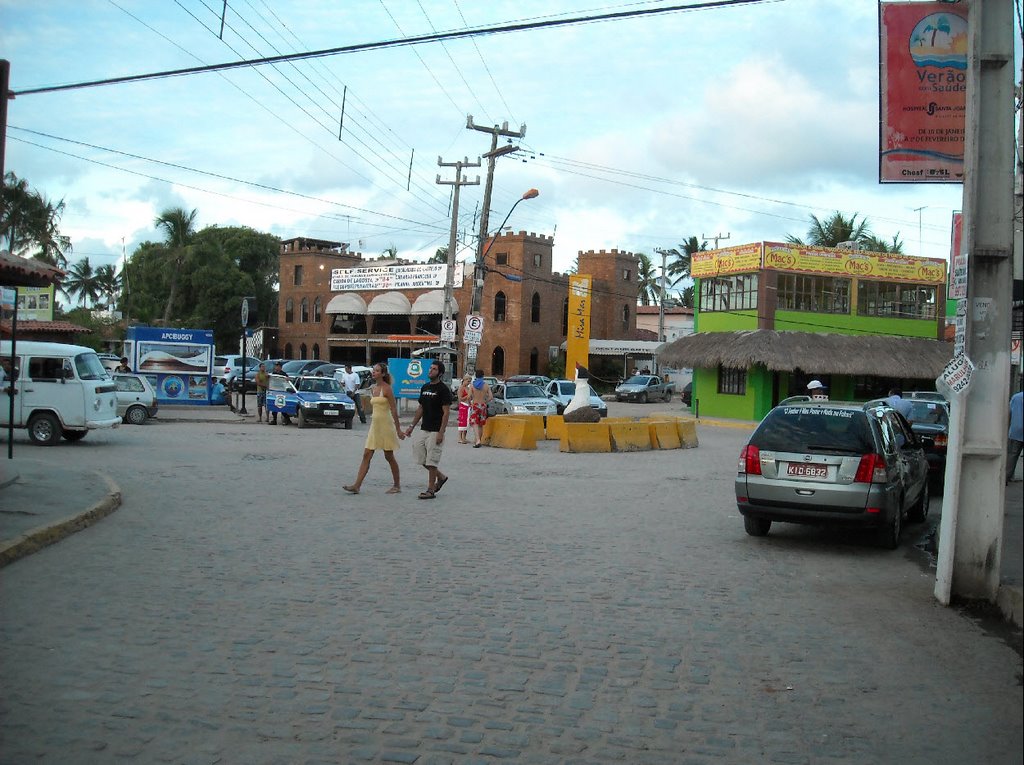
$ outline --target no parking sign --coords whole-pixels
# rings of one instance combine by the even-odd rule
[[[479,315],[469,315],[465,321],[463,341],[468,344],[479,345],[482,341],[482,334],[484,323],[483,318]]]

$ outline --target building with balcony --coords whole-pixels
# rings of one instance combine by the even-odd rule
[[[319,358],[336,363],[370,364],[440,344],[446,265],[388,259],[365,259],[340,242],[297,238],[281,242],[277,352],[287,358]],[[524,232],[499,234],[489,245],[479,314],[485,322],[476,364],[490,375],[503,376],[518,373],[544,374],[566,336],[568,317],[568,276],[552,271],[553,237]],[[630,339],[636,329],[637,257],[624,251],[579,252],[578,269],[594,278],[591,325],[593,338]],[[453,285],[453,314],[460,339],[472,300],[473,263],[456,263]]]

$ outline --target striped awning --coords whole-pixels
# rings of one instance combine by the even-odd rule
[[[371,301],[366,310],[366,314],[375,315],[389,314],[392,315],[407,315],[411,313],[411,303],[405,295],[399,292],[387,292],[376,297]]]
[[[324,310],[326,314],[367,314],[367,305],[361,296],[355,293],[343,293],[335,296],[330,300]]]
[[[412,305],[411,312],[413,315],[436,314],[444,314],[444,290],[433,290],[418,296]],[[459,312],[458,305],[453,294],[452,301],[452,308],[453,316]]]

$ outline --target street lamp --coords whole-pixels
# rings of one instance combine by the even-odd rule
[[[540,192],[535,188],[530,188],[515,202],[496,231],[490,238],[485,249],[482,250],[476,260],[474,269],[472,297],[469,315],[479,314],[482,297],[484,278],[486,271],[485,260],[497,237],[504,228],[511,215],[520,202],[538,197]],[[466,344],[466,354],[463,367],[466,373],[472,374],[475,370],[475,362],[470,362],[469,351],[469,344]]]

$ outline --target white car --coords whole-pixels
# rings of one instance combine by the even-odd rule
[[[500,414],[529,414],[552,415],[557,414],[558,405],[556,401],[545,393],[538,385],[513,383],[496,385],[493,391],[494,398],[488,404],[488,416]]]
[[[155,417],[158,409],[157,397],[147,378],[143,375],[132,373],[114,373],[113,379],[117,389],[117,413],[125,423],[136,425],[144,424],[150,417]]]
[[[563,412],[565,407],[572,401],[576,391],[576,383],[570,380],[562,379],[557,379],[549,382],[545,389],[548,395],[556,400],[559,404],[559,413]],[[590,399],[590,406],[598,411],[601,417],[606,417],[608,413],[606,403],[591,390]]]

